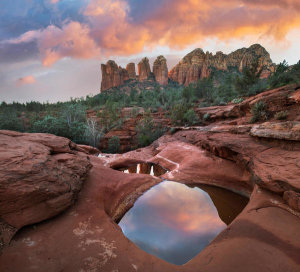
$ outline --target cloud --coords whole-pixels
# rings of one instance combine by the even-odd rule
[[[36,41],[39,50],[43,65],[46,66],[50,66],[56,62],[56,61],[65,57],[72,57],[78,59],[86,59],[94,57],[100,54],[100,50],[93,39],[89,35],[89,27],[78,22],[71,21],[63,25],[62,29],[59,28],[53,25],[48,26],[46,29],[42,30],[29,31],[17,38],[8,40],[1,43],[14,45],[30,43],[31,42]]]
[[[85,7],[81,4],[80,12],[83,19],[79,22],[74,20],[64,21],[60,26],[52,25],[37,30],[29,31],[18,37],[7,41],[11,44],[23,44],[33,40],[37,43],[43,64],[48,67],[63,57],[82,58],[100,57],[100,48],[102,56],[127,56],[139,53],[146,50],[150,51],[158,46],[166,46],[172,49],[182,49],[196,43],[201,45],[206,39],[214,38],[224,42],[234,38],[241,39],[251,36],[256,38],[255,42],[259,42],[270,38],[280,42],[284,41],[286,34],[292,30],[300,27],[300,5],[298,0],[212,0],[208,2],[204,0],[148,0],[145,6],[138,0],[90,0]],[[52,4],[58,1],[52,0]]]
[[[26,76],[18,79],[16,83],[18,87],[25,85],[33,84],[36,83],[36,80],[34,76],[30,75],[28,76]]]

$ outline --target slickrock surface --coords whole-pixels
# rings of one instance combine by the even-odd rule
[[[232,271],[299,271],[300,265],[299,255],[300,243],[299,231],[300,225],[300,213],[292,207],[299,196],[292,193],[300,188],[290,184],[290,177],[294,173],[296,177],[295,169],[287,169],[294,163],[296,167],[300,151],[296,148],[293,152],[295,158],[280,169],[278,173],[285,179],[288,189],[283,194],[273,189],[272,183],[266,183],[262,188],[260,183],[253,179],[251,175],[256,166],[267,166],[270,158],[260,157],[260,161],[252,164],[258,157],[273,148],[246,134],[239,138],[234,138],[234,134],[220,131],[179,131],[175,135],[164,136],[150,147],[119,155],[104,155],[100,158],[90,157],[93,167],[76,203],[65,213],[38,225],[28,227],[17,234],[0,257],[0,263],[4,271],[120,271]],[[171,170],[162,177],[188,184],[193,183],[214,184],[247,195],[251,195],[249,203],[243,212],[207,247],[193,259],[183,266],[172,265],[141,250],[126,238],[113,220],[118,219],[129,209],[140,194],[152,186],[159,183],[161,179],[147,175],[127,174],[108,168],[132,164],[136,162],[155,162]],[[280,148],[274,146],[274,152]],[[271,163],[276,162],[275,157]],[[277,182],[276,177],[273,182]]]
[[[86,155],[76,155],[76,145],[64,138],[46,134],[25,134],[8,131],[0,131],[0,228],[1,232],[0,237],[0,251],[8,243],[15,232],[24,226],[45,220],[58,214],[73,204],[80,190],[89,170],[91,165]]]
[[[177,133],[165,135],[148,147],[121,154],[101,154],[99,158],[89,155],[90,162],[93,166],[79,194],[82,182],[90,166],[86,153],[96,153],[96,150],[76,145],[64,138],[41,134],[24,134],[4,131],[0,132],[1,161],[2,165],[0,180],[4,186],[0,187],[1,234],[6,233],[6,245],[13,236],[9,245],[5,246],[0,257],[0,266],[3,271],[13,272],[20,271],[77,271],[84,272],[99,271],[108,272],[117,271],[121,272],[134,271],[152,272],[161,271],[208,272],[239,271],[254,272],[261,271],[300,272],[300,235],[300,141],[298,138],[299,106],[294,94],[298,92],[298,86],[288,86],[258,94],[238,104],[200,109],[198,115],[208,112],[211,117],[206,126],[183,128],[177,127]],[[248,205],[236,219],[202,251],[193,259],[183,266],[175,266],[144,252],[126,238],[116,223],[133,204],[142,193],[160,182],[163,178],[187,184],[207,184],[222,187],[251,198]],[[159,178],[138,174],[127,174],[112,169],[150,162],[158,164],[170,171]],[[271,118],[268,122],[257,124],[249,124],[251,106],[260,101],[264,101]],[[79,199],[65,212],[41,223],[29,226],[21,230],[13,237],[18,228],[46,219],[60,212],[73,203],[77,193]],[[279,121],[272,117],[277,111],[288,110],[287,120]]]

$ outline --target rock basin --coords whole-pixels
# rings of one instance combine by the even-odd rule
[[[125,236],[135,243],[138,247],[151,254],[176,265],[183,265],[194,257],[202,250],[223,230],[228,226],[244,208],[248,202],[247,198],[241,196],[227,190],[211,186],[189,186],[175,182],[169,181],[165,181],[153,187],[142,195],[120,221],[119,225],[122,229]]]

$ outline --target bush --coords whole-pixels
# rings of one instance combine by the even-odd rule
[[[210,119],[210,114],[209,113],[205,113],[203,117],[204,122],[205,121],[209,121]]]
[[[231,101],[231,102],[235,104],[238,104],[244,101],[244,99],[242,98],[236,98]]]
[[[286,120],[289,114],[289,112],[287,111],[279,111],[281,112],[277,112],[274,117],[278,120]]]
[[[149,145],[154,141],[156,140],[164,134],[166,130],[158,126],[155,126],[151,117],[150,112],[146,112],[143,119],[139,122],[136,128],[138,139],[138,143],[139,147],[144,147]]]
[[[266,106],[264,102],[262,101],[260,101],[255,104],[254,105],[251,110],[252,116],[250,122],[253,123],[263,120],[267,120],[268,118],[268,114],[266,110]]]
[[[12,110],[6,110],[0,113],[0,130],[11,130],[23,132],[24,128],[24,127],[20,118],[18,118],[18,115],[16,111]]]
[[[115,136],[113,136],[113,137],[109,139],[108,144],[108,148],[106,152],[109,153],[114,154],[119,152],[120,150],[120,141],[119,137]]]
[[[194,110],[192,109],[190,109],[185,113],[183,118],[184,118],[185,125],[192,125],[196,124],[199,120],[199,119]]]

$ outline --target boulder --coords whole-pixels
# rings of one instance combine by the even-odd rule
[[[0,241],[0,249],[7,245],[16,231],[24,226],[42,221],[52,217],[63,211],[74,203],[91,166],[90,162],[87,156],[76,151],[76,145],[67,139],[48,134],[34,134],[20,133],[9,131],[0,131],[0,224],[1,228]]]
[[[283,140],[296,141],[300,141],[300,122],[292,121],[287,121],[285,122],[276,123],[272,122],[268,122],[261,124],[253,126],[250,133],[251,135],[256,137],[267,138]]]

